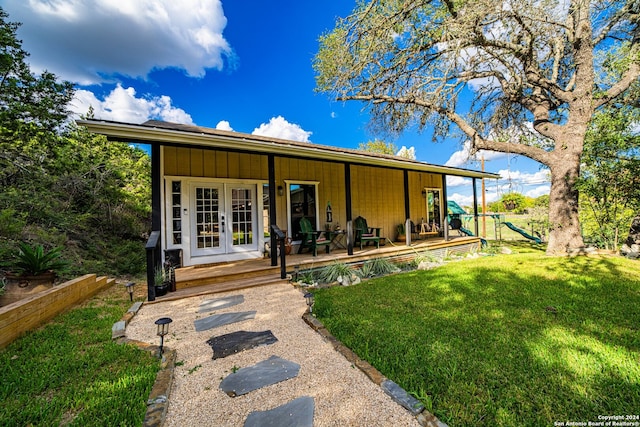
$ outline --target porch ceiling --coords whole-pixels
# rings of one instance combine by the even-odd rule
[[[455,176],[496,179],[500,177],[498,174],[432,164],[391,156],[321,145],[219,130],[209,128],[156,121],[151,121],[141,124],[133,124],[96,120],[78,120],[76,124],[86,127],[92,132],[106,135],[110,139],[144,143],[157,143],[169,145],[183,145],[248,151],[258,153],[284,155],[357,164],[371,165],[415,171],[438,173]]]

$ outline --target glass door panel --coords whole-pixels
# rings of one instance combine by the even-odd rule
[[[224,242],[225,230],[222,190],[218,185],[206,186],[194,185],[192,194],[193,196],[193,206],[192,211],[194,216],[193,223],[192,249],[195,254],[203,254],[220,253],[226,251]]]
[[[230,192],[231,196],[230,205],[232,209],[231,221],[231,225],[233,233],[232,245],[235,247],[242,246],[255,246],[254,229],[254,215],[253,211],[254,207],[254,192],[252,188],[231,188]]]

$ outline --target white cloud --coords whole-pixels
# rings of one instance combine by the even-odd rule
[[[506,180],[516,184],[523,185],[533,185],[545,183],[550,182],[550,173],[548,169],[542,169],[534,173],[524,172],[516,170],[504,169],[498,172],[498,173],[503,181]]]
[[[222,34],[227,22],[220,0],[40,0],[3,0],[3,9],[9,13],[11,21],[24,23],[18,30],[18,37],[23,40],[23,48],[31,54],[29,61],[33,72],[40,72],[47,69],[62,79],[86,85],[108,81],[109,77],[117,73],[131,77],[146,77],[152,69],[175,68],[183,70],[191,77],[203,77],[208,69],[223,69],[225,59],[233,61],[234,53]]]
[[[447,187],[469,186],[473,185],[472,184],[472,180],[471,179],[458,176],[452,176],[448,175],[446,183]]]
[[[216,125],[216,129],[219,130],[229,131],[233,131],[233,129],[230,125],[229,121],[222,120]]]
[[[550,186],[548,185],[543,185],[536,187],[533,189],[526,192],[525,195],[529,197],[536,198],[543,195],[548,195],[550,192]]]
[[[550,177],[548,169],[542,169],[533,173],[514,170],[505,169],[499,171],[501,178],[497,184],[496,193],[503,194],[514,192],[520,193],[527,196],[535,198],[545,194],[549,194],[550,190]]]
[[[77,116],[86,115],[91,106],[94,111],[94,118],[129,123],[141,123],[150,119],[158,119],[175,123],[188,124],[193,124],[191,116],[182,109],[174,107],[171,100],[168,96],[160,96],[145,98],[137,98],[135,89],[131,87],[125,89],[121,85],[117,85],[103,100],[99,100],[92,92],[84,90],[77,90],[69,108]]]
[[[281,116],[276,117],[272,117],[268,123],[263,123],[251,133],[257,135],[267,136],[284,139],[302,142],[310,142],[309,138],[313,132],[303,130],[299,125],[290,123]]]

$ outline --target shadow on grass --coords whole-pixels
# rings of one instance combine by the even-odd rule
[[[634,414],[640,406],[640,341],[638,336],[640,288],[637,278],[637,264],[614,258],[551,258],[534,253],[503,257],[491,257],[449,264],[436,270],[407,273],[369,281],[355,287],[326,289],[317,292],[315,312],[320,319],[335,336],[387,376],[418,397],[438,417],[452,426],[461,425],[552,425],[557,421],[598,421],[598,415]]]

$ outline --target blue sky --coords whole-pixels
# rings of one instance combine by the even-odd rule
[[[337,17],[347,16],[355,6],[355,1],[343,0],[306,1],[294,0],[262,1],[169,0],[0,0],[0,5],[9,15],[9,20],[23,23],[18,32],[34,73],[46,69],[76,84],[77,94],[70,108],[75,114],[85,114],[91,104],[97,118],[135,123],[158,119],[249,133],[256,133],[326,145],[353,148],[376,137],[367,128],[369,118],[362,104],[337,102],[322,94],[316,93],[312,60],[318,49],[318,36],[333,28]],[[486,170],[502,174],[503,180],[487,183],[487,201],[494,200],[509,189],[534,196],[548,193],[549,184],[538,164],[525,158],[486,152]],[[480,164],[466,161],[468,156],[459,141],[431,142],[431,134],[408,131],[393,142],[399,147],[415,147],[417,160],[478,170]],[[450,180],[448,196],[462,204],[471,204],[471,183]]]

